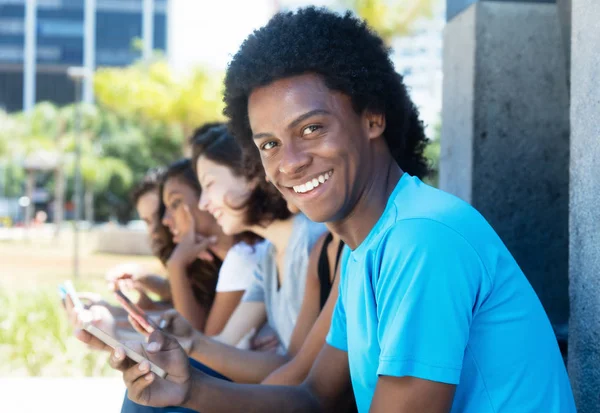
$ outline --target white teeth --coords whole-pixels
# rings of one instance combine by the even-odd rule
[[[326,173],[318,176],[318,178],[314,178],[304,184],[299,185],[292,187],[296,193],[305,193],[310,191],[322,184],[329,179],[334,171],[330,171]]]

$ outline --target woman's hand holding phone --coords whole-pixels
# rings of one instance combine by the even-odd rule
[[[141,334],[147,335],[151,333],[155,330],[159,328],[152,320],[145,311],[141,309],[138,305],[132,302],[122,291],[118,289],[114,291],[115,297],[128,314],[128,318],[136,320],[136,325],[133,327],[140,326],[144,332]]]
[[[115,319],[107,308],[99,305],[93,305],[86,309],[77,309],[69,295],[67,295],[64,302],[69,322],[74,330],[74,336],[84,343],[88,345],[91,349],[108,351],[113,350],[105,344],[94,337],[84,330],[84,321],[88,321],[110,334],[115,335]]]

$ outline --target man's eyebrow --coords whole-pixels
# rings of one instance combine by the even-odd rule
[[[266,138],[273,137],[273,134],[271,133],[258,133],[253,135],[253,139],[256,140],[263,138]]]
[[[298,117],[289,124],[287,128],[289,129],[293,129],[295,127],[300,123],[309,118],[318,115],[328,115],[331,113],[326,110],[322,109],[316,109],[311,111],[310,111]]]
[[[292,129],[305,120],[311,117],[318,115],[328,115],[331,113],[326,110],[322,109],[316,109],[301,115],[292,121],[287,127],[287,129]],[[271,137],[275,136],[271,133],[265,132],[263,133],[258,133],[253,135],[253,139],[255,140],[263,138]]]

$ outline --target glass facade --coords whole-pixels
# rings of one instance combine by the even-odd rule
[[[37,35],[37,101],[41,100],[40,91],[46,100],[64,103],[65,99],[58,96],[53,98],[51,90],[62,89],[39,83],[46,79],[56,81],[56,74],[65,76],[67,66],[83,66],[84,23],[84,0],[38,0],[36,29]],[[130,64],[141,56],[141,51],[133,49],[133,40],[142,38],[142,16],[143,0],[96,0],[96,66],[122,66]],[[22,67],[24,56],[25,10],[25,0],[0,0],[0,108],[11,110],[20,110],[22,106]],[[153,43],[154,49],[166,50],[167,22],[167,0],[154,0],[154,34]],[[14,82],[19,77],[18,85]]]

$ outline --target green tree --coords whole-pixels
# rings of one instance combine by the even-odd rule
[[[121,159],[109,156],[105,154],[101,145],[94,141],[94,136],[88,132],[82,134],[79,138],[81,141],[81,171],[83,191],[83,209],[85,221],[93,222],[96,220],[95,209],[95,199],[100,196],[98,200],[100,204],[108,202],[104,197],[109,190],[111,183],[116,180],[124,187],[130,187],[133,183],[133,173],[127,163]],[[67,138],[69,142],[67,146],[68,155],[67,164],[68,175],[74,178],[75,172],[75,136],[70,134]]]
[[[197,68],[187,76],[175,76],[164,59],[158,59],[148,64],[141,62],[125,68],[108,68],[98,70],[94,77],[94,85],[96,98],[101,106],[117,114],[120,118],[129,120],[141,125],[142,129],[157,122],[163,125],[173,125],[182,129],[186,137],[194,128],[205,122],[221,119],[223,106],[220,91],[222,77]]]
[[[386,44],[390,45],[394,37],[407,35],[411,33],[414,23],[420,18],[431,18],[433,14],[433,9],[436,0],[341,0],[343,5],[355,11],[356,14],[367,21],[369,25],[383,38]]]
[[[222,110],[223,106],[221,93],[222,75],[199,69],[193,70],[188,76],[177,76],[169,68],[165,60],[159,56],[149,63],[140,62],[125,68],[99,69],[94,78],[95,95],[101,111],[106,113],[104,124],[99,134],[104,155],[120,159],[128,165],[132,172],[133,182],[137,182],[150,167],[169,164],[184,155],[186,139],[196,127],[205,122],[223,119]],[[112,180],[107,189],[106,198],[120,219],[128,219],[132,213],[132,207],[128,199],[130,187],[125,185],[119,180]],[[98,212],[103,216],[105,209],[99,208]]]
[[[20,118],[8,114],[0,109],[0,158],[11,158],[13,153],[19,145],[20,141],[26,130],[26,125]]]

